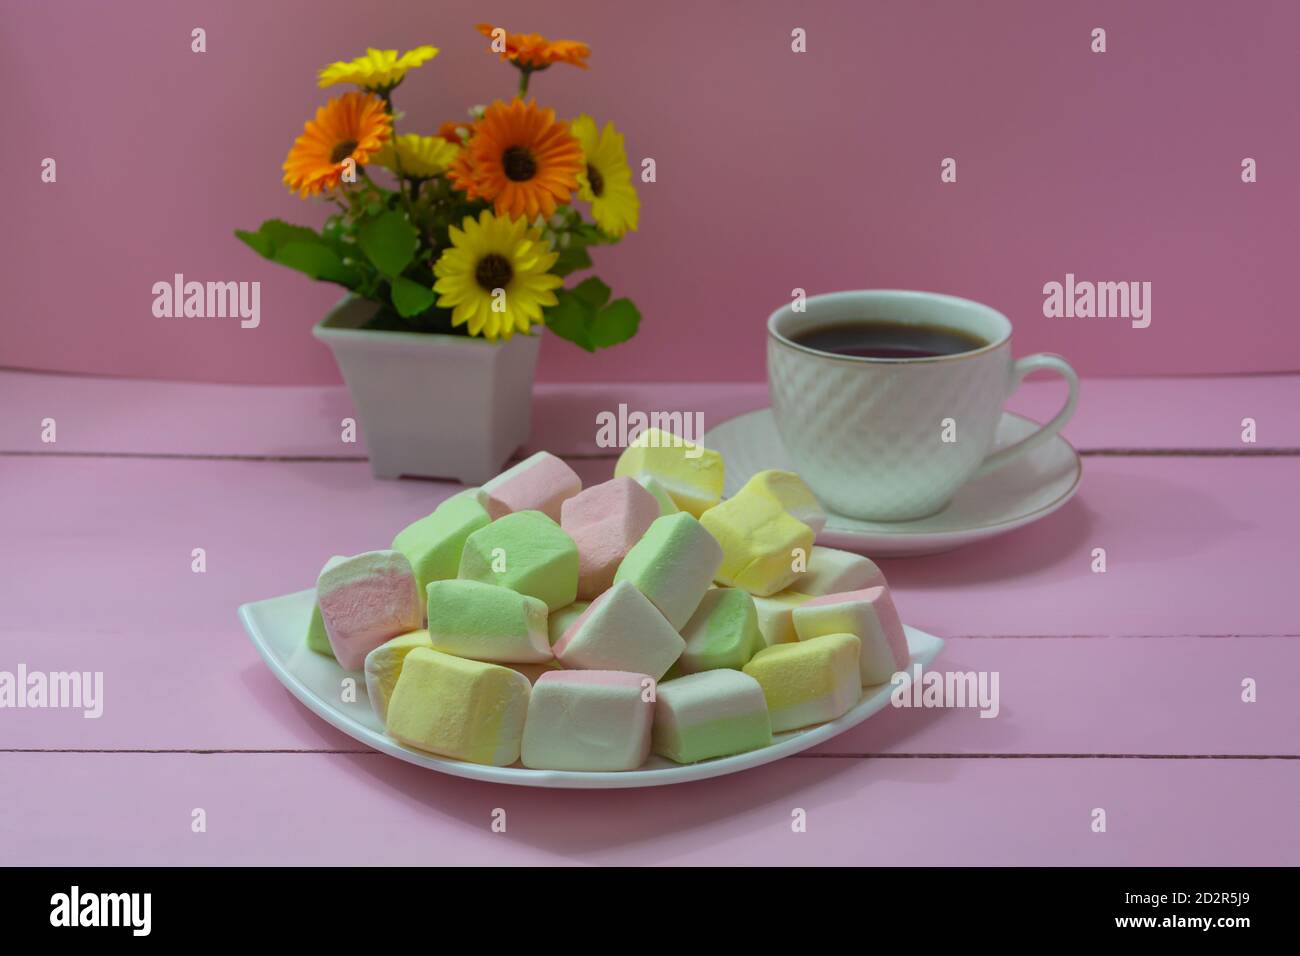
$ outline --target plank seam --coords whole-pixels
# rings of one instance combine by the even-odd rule
[[[0,457],[101,458],[216,461],[296,463],[352,463],[368,461],[368,455],[249,455],[230,453],[111,452],[107,451],[75,451],[10,449],[0,451]],[[1253,449],[1197,448],[1146,449],[1138,448],[1110,448],[1076,449],[1080,457],[1172,457],[1257,458],[1300,457],[1300,447]],[[559,452],[560,457],[572,460],[585,461],[615,460],[618,456],[614,454],[582,452]],[[521,460],[514,456],[510,462]]]
[[[1300,633],[1239,633],[1205,634],[1180,633],[1176,634],[953,634],[945,635],[945,639],[964,640],[1095,640],[1114,639],[1118,640],[1217,639],[1283,639],[1300,637]]]
[[[1045,759],[1146,760],[1300,760],[1300,754],[1154,754],[1132,753],[959,753],[937,752],[929,753],[837,752],[815,753],[804,752],[788,755],[793,758],[808,759],[955,759],[1010,760]],[[93,749],[89,748],[1,748],[0,754],[163,755],[347,755],[389,756],[378,751],[367,749],[324,750],[320,749],[218,749],[150,748]]]

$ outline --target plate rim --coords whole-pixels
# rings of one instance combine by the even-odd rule
[[[1083,462],[1078,450],[1059,432],[1051,437],[1053,441],[1059,440],[1069,451],[1074,464],[1074,479],[1069,488],[1051,502],[1031,512],[1024,513],[1002,522],[944,530],[908,530],[906,526],[932,517],[897,522],[898,530],[885,527],[870,530],[832,525],[834,519],[858,520],[827,510],[826,531],[861,539],[882,538],[898,540],[931,538],[955,541],[972,535],[982,537],[1012,530],[1046,516],[1064,506],[1077,492],[1082,480]],[[746,418],[772,414],[772,407],[768,405],[730,417],[706,430],[701,443],[706,442],[711,434],[717,430]],[[1002,416],[1034,425],[1042,424],[1022,415],[1003,409]]]
[[[327,704],[273,653],[256,617],[261,606],[297,600],[310,601],[315,591],[308,589],[239,605],[238,618],[266,666],[279,681],[301,703],[335,729],[371,749],[424,768],[464,778],[505,785],[563,789],[624,789],[671,785],[727,775],[762,766],[820,744],[865,721],[888,705],[889,694],[877,701],[876,696],[864,697],[844,715],[756,750],[695,763],[648,770],[614,771],[558,771],[484,765],[428,754],[405,747],[381,733],[359,725]],[[946,647],[944,639],[905,624],[905,630],[933,643],[910,658],[908,668],[917,663],[928,667]]]

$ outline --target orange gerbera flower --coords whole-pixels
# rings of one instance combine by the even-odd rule
[[[444,139],[458,146],[463,146],[465,142],[458,131],[465,130],[467,135],[471,133],[473,128],[473,122],[467,121],[447,121],[441,124],[435,135]]]
[[[587,69],[586,59],[590,54],[590,49],[585,42],[569,40],[550,41],[536,33],[525,34],[509,33],[501,29],[501,34],[493,35],[499,28],[487,23],[475,25],[480,33],[494,41],[500,39],[504,41],[504,50],[499,51],[501,58],[528,70],[542,70],[556,63],[565,63]]]
[[[453,183],[473,198],[482,197],[494,203],[496,214],[533,219],[536,215],[551,216],[559,203],[566,203],[578,187],[578,175],[585,163],[581,145],[563,122],[556,121],[554,111],[515,99],[509,104],[495,101],[475,125],[473,135],[465,152],[450,170]]]
[[[368,93],[351,92],[331,100],[316,112],[315,119],[306,123],[303,133],[296,140],[283,165],[284,183],[304,198],[337,188],[349,158],[362,167],[392,136],[391,119],[381,98]]]
[[[482,198],[475,185],[475,172],[470,149],[466,148],[459,153],[448,169],[448,177],[454,187],[465,192],[469,199]]]

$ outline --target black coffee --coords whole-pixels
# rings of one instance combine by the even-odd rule
[[[894,359],[928,358],[963,353],[984,347],[987,342],[970,333],[933,324],[915,325],[879,319],[845,320],[811,329],[791,337],[796,344],[819,351],[843,356]]]

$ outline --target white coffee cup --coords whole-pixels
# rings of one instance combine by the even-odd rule
[[[836,292],[807,298],[801,312],[794,302],[773,312],[768,321],[768,379],[776,425],[795,468],[829,510],[851,517],[881,521],[918,519],[939,512],[966,481],[1000,467],[1048,441],[1069,421],[1078,401],[1078,377],[1061,356],[1043,353],[1012,360],[1010,320],[992,308],[969,300],[934,293],[892,290]],[[865,319],[954,330],[986,344],[968,351],[926,358],[873,358],[832,354],[797,344],[796,338],[811,330]],[[1064,407],[1051,420],[1019,443],[991,452],[1005,401],[1027,374],[1049,369],[1064,377],[1070,390]]]

